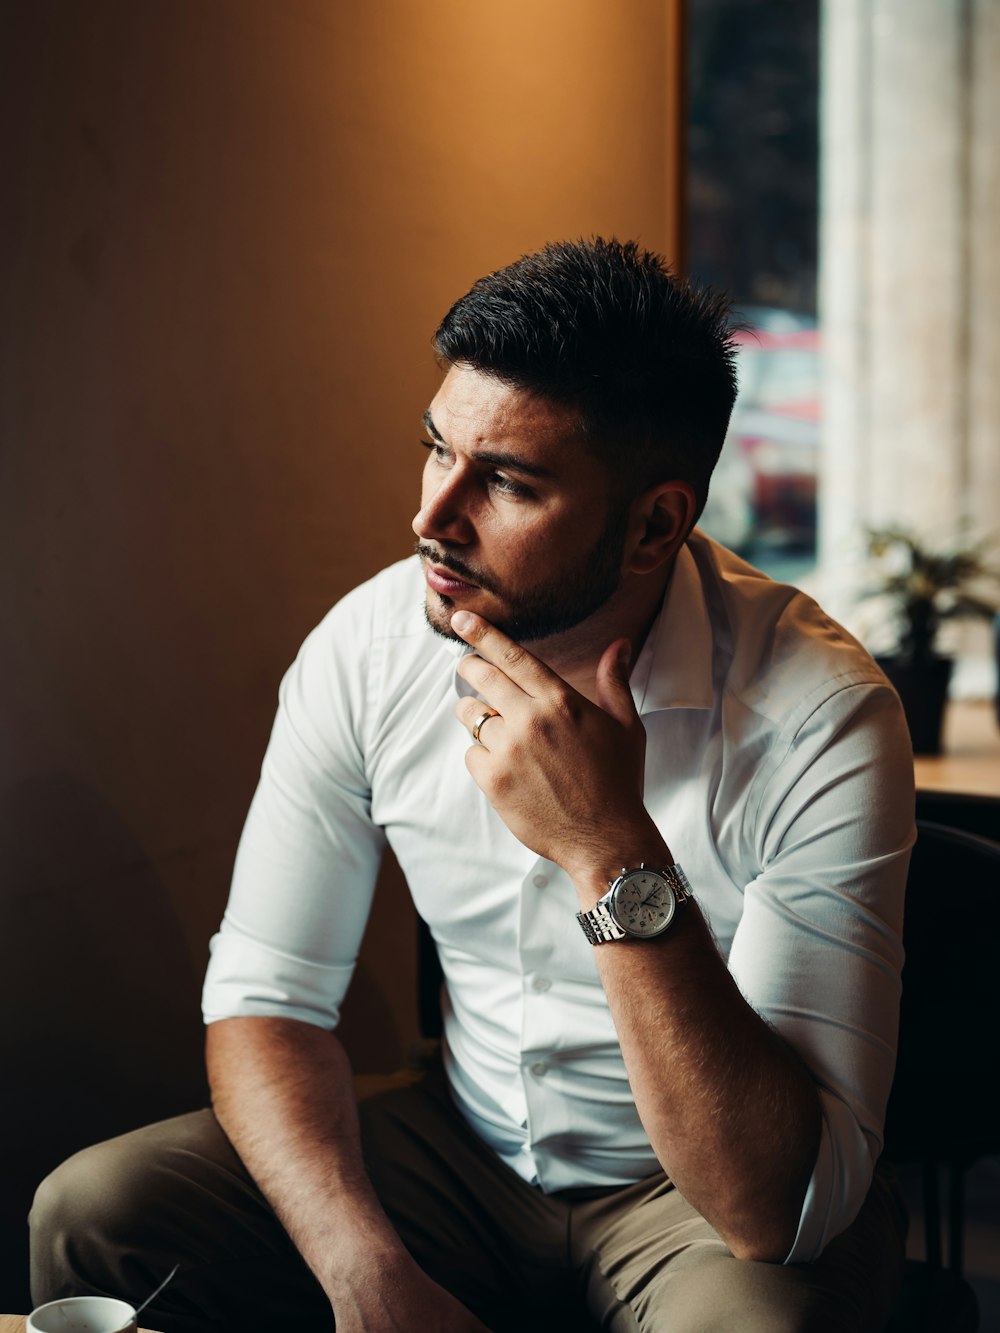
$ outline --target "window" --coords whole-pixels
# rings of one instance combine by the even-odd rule
[[[818,144],[820,0],[697,0],[689,6],[690,80],[686,241],[689,275],[728,292],[746,329],[739,334],[740,394],[702,523],[705,530],[775,576],[794,580],[815,563],[820,397],[820,332],[817,324]]]

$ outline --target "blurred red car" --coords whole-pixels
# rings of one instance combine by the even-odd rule
[[[814,318],[784,310],[752,306],[739,312],[749,327],[738,333],[740,388],[727,439],[701,524],[714,536],[757,560],[773,552],[809,556],[815,552],[816,504],[820,408],[820,333]]]

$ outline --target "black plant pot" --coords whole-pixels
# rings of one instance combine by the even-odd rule
[[[929,656],[921,659],[897,657],[877,657],[876,662],[899,694],[910,732],[914,754],[935,755],[941,753],[941,734],[944,711],[953,665],[953,659],[939,656]]]

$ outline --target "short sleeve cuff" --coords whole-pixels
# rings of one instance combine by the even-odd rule
[[[354,965],[321,965],[283,954],[234,932],[224,931],[214,936],[210,944],[211,956],[202,995],[203,1018],[206,1024],[230,1017],[281,1017],[294,1019],[331,1030],[339,1023],[340,1005],[354,971]]]
[[[851,1225],[861,1208],[873,1177],[874,1161],[865,1138],[847,1107],[830,1093],[820,1090],[822,1121],[821,1137],[816,1161],[805,1196],[797,1233],[791,1250],[785,1260],[786,1264],[810,1262],[818,1258],[828,1243]]]

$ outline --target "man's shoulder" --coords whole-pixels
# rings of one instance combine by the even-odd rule
[[[423,625],[424,584],[419,558],[412,554],[383,568],[348,592],[341,602],[353,602],[371,607],[375,613],[393,617],[402,617],[406,624],[415,627]]]
[[[863,645],[827,613],[811,595],[793,585],[776,581],[703,533],[696,531],[689,542],[712,626],[717,666],[725,672],[727,691],[741,695],[748,705],[770,711],[801,707],[856,684],[884,685],[883,675]]]
[[[775,579],[732,550],[699,529],[694,529],[687,544],[697,566],[707,599],[714,603],[713,608],[718,613],[720,600],[731,615],[750,618],[762,614],[778,618],[789,609],[810,616],[816,612],[823,614],[813,599],[799,587]]]
[[[430,637],[424,613],[425,588],[419,560],[415,555],[386,567],[353,588],[332,605],[313,633],[324,637],[333,637],[345,647],[361,647],[364,643],[380,639],[413,637],[423,642]]]
[[[301,669],[332,687],[337,680],[343,690],[351,680],[368,696],[377,681],[382,689],[397,676],[409,681],[419,676],[424,667],[445,670],[464,647],[434,634],[423,611],[427,592],[419,559],[415,555],[384,568],[340,598],[305,639],[298,656]]]
[[[325,737],[340,736],[345,725],[359,738],[369,734],[385,710],[400,702],[424,701],[433,682],[442,691],[455,674],[449,651],[455,646],[431,632],[424,614],[424,583],[418,559],[413,557],[383,569],[344,595],[306,636],[278,691],[284,708],[296,716],[300,728],[308,727]]]

